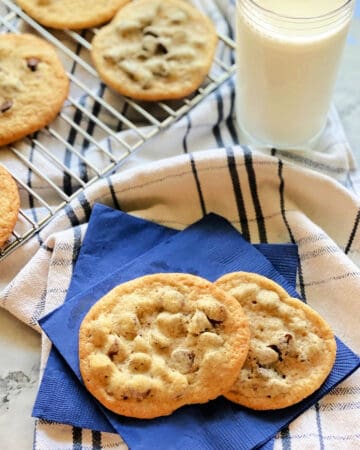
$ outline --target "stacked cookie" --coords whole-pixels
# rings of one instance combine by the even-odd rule
[[[300,301],[292,298],[277,284],[257,274],[239,272],[226,275],[213,283],[189,274],[158,274],[141,277],[118,286],[97,302],[86,315],[81,325],[79,337],[79,361],[82,378],[89,392],[110,410],[125,416],[140,418],[152,418],[169,414],[183,405],[206,402],[221,395],[238,404],[255,409],[271,409],[284,408],[300,401],[318,389],[327,377],[335,361],[336,345],[332,330],[318,314]]]
[[[188,274],[157,274],[143,277],[118,286],[93,306],[85,318],[80,329],[79,344],[80,369],[86,387],[106,407],[122,415],[141,418],[151,418],[169,414],[185,404],[203,403],[215,398],[230,389],[244,363],[248,350],[250,333],[248,322],[236,299],[206,280]]]

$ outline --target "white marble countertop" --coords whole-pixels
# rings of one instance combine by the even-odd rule
[[[40,336],[5,311],[0,309],[0,450],[14,449],[14,438],[16,434],[16,450],[26,450],[32,448],[34,420],[31,416],[32,406],[36,395],[38,384],[38,374],[40,359]],[[360,166],[360,132],[359,128],[360,106],[360,6],[357,2],[357,14],[353,22],[338,80],[334,99],[344,126],[347,135],[357,160]],[[4,288],[0,275],[0,289]]]

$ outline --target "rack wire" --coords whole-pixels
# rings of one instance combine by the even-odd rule
[[[12,252],[29,239],[51,220],[55,215],[86,188],[98,180],[118,170],[125,161],[146,142],[186,114],[234,73],[235,67],[231,57],[228,64],[221,56],[225,50],[233,52],[235,43],[225,35],[219,34],[219,51],[215,56],[213,65],[206,79],[200,88],[191,95],[179,101],[160,102],[148,104],[123,97],[111,91],[100,81],[90,59],[91,41],[98,29],[89,29],[78,32],[69,30],[59,31],[44,28],[26,14],[12,0],[0,0],[0,33],[15,32],[30,32],[43,38],[54,45],[70,79],[70,92],[62,110],[54,122],[42,130],[0,150],[0,161],[11,173],[18,185],[21,199],[21,206],[17,223],[10,239],[0,250],[0,260]]]

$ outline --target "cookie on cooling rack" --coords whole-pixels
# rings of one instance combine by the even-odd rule
[[[108,21],[113,17],[120,7],[129,2],[129,0],[36,0],[16,0],[20,7],[30,16],[43,25],[53,28],[60,29],[81,29],[98,26]]]
[[[200,86],[211,67],[217,42],[216,30],[210,19],[194,7],[181,0],[138,0],[128,4],[121,8],[111,23],[99,30],[92,42],[92,59],[99,74],[103,81],[116,91],[126,96],[140,100],[153,101],[184,98]]]
[[[9,34],[0,35],[0,146],[13,142],[25,136],[42,128],[53,120],[60,110],[67,96],[69,87],[69,81],[62,65],[53,47],[42,39],[30,34]]]
[[[311,308],[299,300],[290,297],[284,289],[274,282],[257,274],[238,272],[222,276],[215,284],[236,298],[241,305],[250,323],[251,335],[249,353],[236,381],[225,397],[234,402],[256,410],[269,410],[287,407],[304,399],[320,387],[330,373],[336,358],[336,342],[332,331],[327,323]]]
[[[87,389],[107,408],[119,414],[139,418],[151,418],[170,414],[176,409],[186,404],[203,403],[218,396],[229,389],[235,380],[247,354],[250,334],[247,320],[238,302],[231,296],[200,277],[186,274],[156,274],[142,277],[120,285],[112,290],[95,304],[86,315],[81,325],[79,335],[79,354],[81,375]]]
[[[0,247],[3,246],[10,236],[15,226],[18,216],[20,206],[20,202],[18,188],[10,173],[0,164]]]

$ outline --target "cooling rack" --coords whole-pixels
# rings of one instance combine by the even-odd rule
[[[10,172],[19,186],[21,205],[18,221],[10,239],[0,250],[0,260],[30,238],[51,220],[57,212],[63,208],[86,188],[99,179],[119,170],[124,162],[147,141],[178,120],[233,74],[235,69],[233,58],[228,56],[234,49],[234,42],[225,35],[219,34],[219,50],[216,54],[212,68],[202,86],[190,96],[180,101],[160,102],[148,104],[131,100],[112,92],[100,81],[89,57],[92,37],[96,34],[97,29],[87,29],[80,32],[51,30],[44,28],[28,16],[11,0],[0,0],[0,33],[13,32],[30,32],[38,35],[54,45],[69,77],[71,86],[69,95],[62,110],[54,122],[40,131],[14,144],[0,150],[0,161]]]

